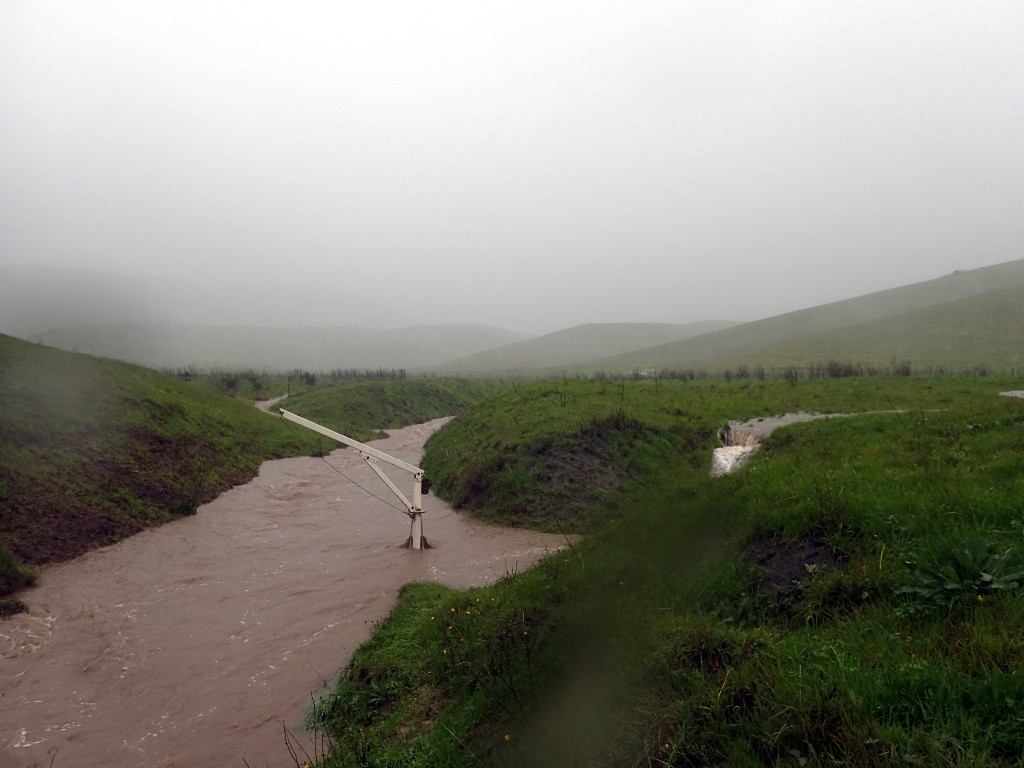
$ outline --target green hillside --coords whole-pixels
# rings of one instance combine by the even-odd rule
[[[979,295],[911,311],[904,314],[768,346],[744,355],[709,360],[705,363],[715,370],[732,369],[740,365],[806,366],[831,360],[853,361],[881,368],[891,365],[893,361],[910,363],[914,370],[940,370],[951,373],[987,368],[999,372],[1024,371],[1024,283]]]
[[[373,765],[437,767],[684,766],[1019,766],[1024,749],[1020,671],[1024,662],[1024,551],[1020,500],[1024,491],[1024,401],[997,394],[1020,385],[1013,378],[862,378],[812,381],[529,381],[483,402],[430,438],[425,459],[439,493],[481,514],[559,528],[583,521],[589,534],[524,573],[512,567],[496,585],[457,591],[432,583],[412,584],[339,676],[336,691],[315,704],[307,721],[331,751],[316,765],[333,768]],[[848,416],[787,427],[777,432],[743,470],[720,478],[708,476],[715,433],[723,421],[790,410],[845,412]]]
[[[656,347],[607,358],[588,366],[593,370],[624,370],[656,368],[718,368],[741,361],[767,366],[793,363],[800,364],[862,352],[872,360],[889,360],[897,348],[931,364],[946,365],[953,359],[969,365],[982,364],[1011,368],[1013,356],[1014,325],[1000,323],[1002,310],[1013,303],[1012,293],[1001,293],[1024,285],[1024,260],[1018,260],[821,306],[801,310]],[[956,334],[942,336],[924,331],[927,321],[946,327],[958,327]]]
[[[588,361],[678,341],[725,328],[737,324],[729,321],[707,321],[685,324],[629,323],[585,324],[478,353],[436,366],[436,370],[453,373],[480,373],[512,371],[584,364]]]
[[[254,477],[262,460],[308,450],[307,446],[276,420],[256,410],[249,402],[228,398],[142,367],[47,348],[0,335],[0,542],[24,563],[39,564],[68,559],[94,547],[109,544],[145,528],[190,513],[224,489]]]
[[[213,369],[252,368],[282,371],[296,369],[327,371],[335,369],[420,368],[524,339],[524,335],[486,326],[454,325],[421,326],[398,329],[378,329],[355,327],[242,327],[193,325],[174,323],[118,322],[56,329],[34,334],[31,339],[65,350],[79,351],[157,368],[186,368]]]

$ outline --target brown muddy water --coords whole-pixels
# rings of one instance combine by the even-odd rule
[[[43,571],[39,586],[21,595],[30,612],[0,622],[0,766],[74,768],[123,766],[162,768],[295,766],[285,744],[285,728],[313,755],[313,746],[302,730],[303,716],[310,703],[391,608],[402,584],[430,580],[460,587],[489,583],[515,569],[522,569],[564,544],[561,537],[482,525],[454,512],[432,495],[424,498],[424,532],[433,548],[414,552],[401,547],[409,534],[409,521],[382,483],[352,450],[339,450],[327,457],[350,481],[315,457],[266,462],[255,481],[231,490],[189,517]],[[444,422],[440,420],[395,431],[373,445],[411,463],[419,461],[426,438]],[[390,474],[404,493],[412,479],[396,469]],[[368,488],[388,503],[370,496],[354,483]]]

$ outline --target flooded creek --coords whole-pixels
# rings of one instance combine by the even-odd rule
[[[0,623],[0,766],[108,767],[294,766],[285,745],[284,728],[312,751],[301,727],[310,701],[393,606],[401,585],[427,579],[458,587],[489,583],[515,568],[521,569],[564,544],[562,537],[476,524],[432,496],[424,497],[424,533],[433,548],[414,552],[403,548],[410,522],[378,479],[353,450],[336,451],[328,458],[347,478],[314,457],[265,462],[257,479],[229,491],[191,516],[43,571],[39,586],[21,595],[30,611]],[[372,445],[407,461],[418,463],[425,440],[443,421],[398,430]],[[403,490],[408,476],[398,470],[388,472]],[[382,501],[361,490],[356,483],[379,495]]]

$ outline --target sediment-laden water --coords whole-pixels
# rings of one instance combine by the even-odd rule
[[[414,552],[401,547],[409,534],[409,521],[381,482],[352,450],[340,450],[328,458],[347,478],[316,457],[267,462],[255,481],[227,492],[193,516],[43,571],[40,585],[22,595],[30,611],[0,623],[0,766],[105,767],[293,766],[285,744],[285,728],[313,753],[302,731],[302,718],[310,702],[392,606],[402,584],[429,579],[458,587],[491,582],[512,570],[524,568],[564,543],[560,537],[482,525],[454,512],[433,496],[424,497],[424,532],[433,548]],[[444,420],[395,431],[373,446],[415,464],[426,439]],[[392,479],[411,494],[411,478],[394,469]],[[382,502],[360,489],[356,483],[381,496]]]

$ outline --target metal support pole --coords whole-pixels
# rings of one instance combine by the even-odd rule
[[[412,549],[422,549],[424,542],[422,516],[423,512],[422,505],[422,484],[423,474],[419,473],[414,476],[414,483],[413,496],[410,513],[411,521],[411,528],[410,535]]]
[[[280,408],[281,417],[286,420],[294,422],[356,449],[369,466],[373,470],[404,505],[411,520],[410,535],[407,543],[408,547],[417,550],[430,547],[423,535],[422,483],[425,474],[422,469],[346,436]],[[414,481],[412,500],[408,500],[377,464],[380,460],[414,474]]]

